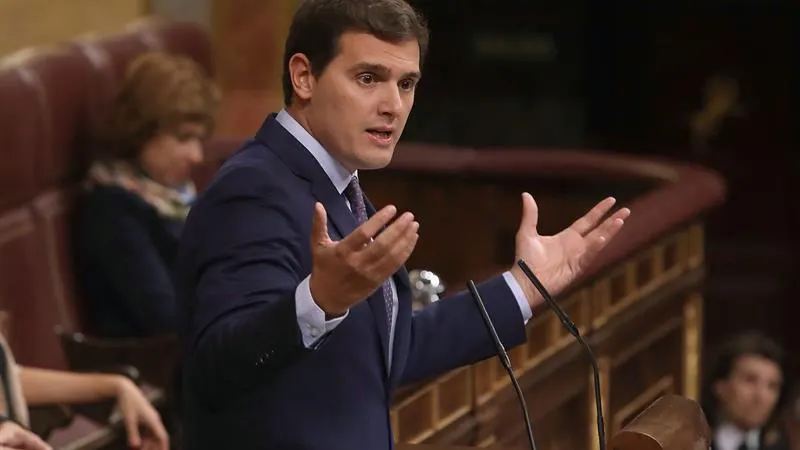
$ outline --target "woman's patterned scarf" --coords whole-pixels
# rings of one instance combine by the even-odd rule
[[[193,183],[189,182],[181,189],[170,188],[154,181],[131,164],[124,161],[116,161],[112,162],[95,162],[89,169],[86,187],[90,189],[97,185],[118,186],[138,196],[155,208],[159,215],[166,218],[180,220],[185,220],[195,196],[195,187]]]

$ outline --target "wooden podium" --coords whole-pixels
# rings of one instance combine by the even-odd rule
[[[710,445],[710,430],[702,411],[696,402],[677,395],[668,395],[660,398],[653,403],[613,437],[607,450],[708,450]],[[397,444],[396,450],[468,450],[474,447],[427,444]],[[506,450],[501,446],[481,447],[488,450]],[[523,450],[519,446],[512,450]],[[587,449],[572,449],[576,450],[589,450]]]

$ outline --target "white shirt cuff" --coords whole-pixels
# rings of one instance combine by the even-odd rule
[[[529,321],[533,314],[527,299],[523,291],[510,271],[507,271],[502,274],[505,280],[511,290],[519,305],[525,324]]]
[[[303,343],[306,348],[314,348],[315,345],[323,336],[331,331],[349,315],[349,311],[342,316],[325,321],[325,313],[316,303],[312,297],[309,284],[310,275],[304,279],[298,286],[295,293],[296,311],[298,324],[301,331]]]

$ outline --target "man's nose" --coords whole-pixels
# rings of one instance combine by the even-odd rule
[[[382,93],[379,114],[393,117],[399,114],[402,108],[403,102],[399,88],[391,84],[387,84],[386,88]]]

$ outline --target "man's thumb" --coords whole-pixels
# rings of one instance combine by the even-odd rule
[[[525,230],[534,234],[538,234],[537,228],[538,224],[538,207],[534,199],[529,193],[525,192],[522,196],[523,207],[522,218],[520,229]]]
[[[327,214],[325,208],[321,203],[317,202],[315,205],[312,229],[312,241],[314,245],[324,245],[331,242],[327,228]]]

